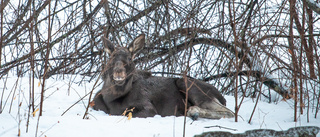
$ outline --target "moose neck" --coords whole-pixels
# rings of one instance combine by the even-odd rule
[[[130,91],[132,87],[132,84],[134,80],[134,76],[132,75],[131,75],[127,77],[124,82],[125,82],[124,84],[120,85],[115,84],[112,78],[111,79],[109,75],[107,78],[103,86],[104,89],[109,89],[103,94],[107,94],[106,95],[105,97],[109,99],[106,100],[111,101],[112,101],[122,97],[128,94]]]
[[[133,76],[127,76],[129,77],[125,79],[124,84],[119,85],[115,84],[113,85],[115,88],[117,92],[121,92],[125,93],[125,94],[129,92],[132,87],[133,80]]]

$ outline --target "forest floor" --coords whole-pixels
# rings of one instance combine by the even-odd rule
[[[26,77],[19,78],[15,76],[11,76],[0,80],[0,92],[2,100],[2,112],[0,115],[0,137],[12,137],[16,136],[29,137],[39,136],[44,137],[58,137],[69,136],[82,137],[95,136],[97,137],[104,136],[113,137],[111,136],[124,137],[132,136],[147,137],[182,137],[184,130],[184,116],[176,117],[172,116],[166,117],[156,116],[148,118],[133,118],[129,120],[124,116],[110,116],[100,111],[96,111],[89,108],[88,114],[84,120],[83,117],[88,101],[88,96],[67,111],[67,109],[91,91],[95,82],[82,82],[82,84],[76,83],[83,78],[79,76],[68,75],[68,80],[55,79],[51,78],[47,80],[46,85],[43,115],[39,118],[39,111],[34,112],[35,116],[30,115],[28,123],[28,114],[32,114],[29,110],[29,98],[30,80]],[[299,114],[298,118],[298,122],[294,122],[293,100],[280,100],[276,102],[268,103],[262,100],[259,101],[250,124],[248,122],[252,114],[256,99],[249,98],[245,98],[240,108],[238,122],[235,122],[234,118],[229,119],[225,118],[219,120],[201,119],[193,122],[190,118],[186,118],[185,133],[187,137],[198,135],[204,132],[217,131],[226,131],[234,133],[242,133],[247,130],[256,129],[273,129],[279,131],[287,130],[292,127],[305,126],[320,126],[320,118],[314,118],[315,109],[310,108],[309,113],[309,122],[307,122],[307,109],[305,108],[303,114]],[[35,80],[35,107],[39,109],[41,86],[38,86],[39,80]],[[228,108],[234,110],[235,99],[231,96],[225,96]],[[101,84],[93,90],[95,94],[101,88]],[[66,113],[62,116],[65,111]]]

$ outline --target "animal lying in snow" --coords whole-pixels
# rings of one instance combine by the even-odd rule
[[[234,113],[225,107],[226,103],[226,100],[216,88],[209,84],[199,80],[187,78],[173,78],[153,76],[148,72],[135,69],[135,65],[132,61],[136,52],[143,48],[145,44],[145,35],[143,34],[138,37],[126,47],[114,46],[111,41],[104,37],[102,37],[104,46],[106,51],[109,55],[109,59],[106,66],[106,70],[103,74],[104,85],[100,91],[95,96],[92,103],[95,110],[101,110],[108,114],[115,115],[121,115],[126,110],[133,109],[132,116],[135,117],[152,117],[156,115],[167,116],[173,116],[171,115],[180,116],[185,114],[185,104],[188,110],[187,115],[196,120],[198,117],[214,119],[227,118],[234,117]],[[188,97],[186,105],[186,92]]]

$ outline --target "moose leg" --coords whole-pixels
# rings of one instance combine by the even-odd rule
[[[158,114],[156,109],[153,105],[149,100],[144,98],[139,101],[133,100],[132,101],[130,104],[132,106],[134,106],[134,108],[132,112],[132,116],[135,117],[142,117],[140,118],[150,117],[155,115]]]
[[[135,117],[139,117],[143,118],[153,116],[157,114],[156,110],[153,108],[145,108],[142,110],[137,112],[133,112],[133,116]]]
[[[188,79],[179,79],[175,82],[180,91],[181,90],[185,92],[188,90],[188,102],[190,102],[193,106],[189,108],[188,112],[188,116],[189,116],[193,119],[197,119],[198,117],[215,119],[219,119],[223,117],[229,118],[234,117],[234,115],[232,111],[225,107],[226,103],[225,99],[217,89],[211,85],[202,81],[194,79]]]
[[[93,108],[93,109],[98,110],[104,111],[104,112],[108,114],[109,112],[103,100],[102,94],[99,93],[102,91],[100,91],[97,93],[96,94],[92,102],[90,103]]]
[[[199,106],[191,106],[188,110],[188,111],[187,115],[193,119],[194,120],[195,120],[199,117],[204,118],[216,119],[225,118],[230,118],[234,117],[234,113],[230,110],[224,106],[219,103],[215,101],[211,101],[213,102],[206,102],[202,104]]]

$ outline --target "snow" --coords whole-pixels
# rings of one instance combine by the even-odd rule
[[[43,114],[40,118],[37,133],[37,124],[39,112],[37,112],[35,117],[30,117],[28,128],[28,132],[26,132],[28,115],[29,89],[29,78],[25,77],[17,79],[15,76],[9,76],[5,85],[6,78],[0,79],[0,94],[2,98],[2,105],[3,111],[0,115],[0,137],[13,137],[18,135],[19,128],[22,137],[34,137],[35,135],[43,137],[53,137],[74,136],[79,137],[98,136],[109,136],[126,137],[130,136],[149,137],[166,137],[175,136],[179,137],[183,135],[184,117],[178,117],[170,116],[166,117],[156,116],[148,118],[133,118],[130,120],[123,116],[109,116],[103,112],[90,109],[86,119],[82,119],[88,100],[88,96],[74,106],[62,116],[61,115],[71,106],[81,98],[92,90],[95,82],[82,82],[82,84],[75,83],[82,78],[70,75],[65,80],[51,78],[47,80]],[[236,133],[241,133],[251,129],[273,129],[278,131],[285,130],[292,127],[303,126],[319,126],[320,119],[314,119],[314,110],[310,109],[310,123],[307,122],[307,118],[306,109],[304,114],[299,115],[298,122],[293,122],[293,100],[281,101],[274,103],[270,103],[259,101],[256,111],[250,124],[248,122],[250,118],[256,99],[245,98],[239,112],[239,122],[234,122],[234,119],[222,119],[218,120],[204,119],[200,119],[196,121],[187,118],[186,125],[186,136],[189,137],[200,134],[204,132],[215,131],[226,131]],[[39,80],[35,80],[36,104],[36,108],[39,108],[40,93],[41,89],[38,85]],[[228,108],[233,110],[235,102],[233,96],[225,96]],[[205,127],[217,125],[222,127],[231,128],[227,129],[216,127],[207,128]],[[101,89],[100,85],[94,89],[94,93]],[[11,99],[13,94],[14,95],[10,114]],[[75,81],[69,82],[75,77]],[[229,129],[236,129],[236,131],[231,130]],[[16,87],[16,80],[18,82]]]

